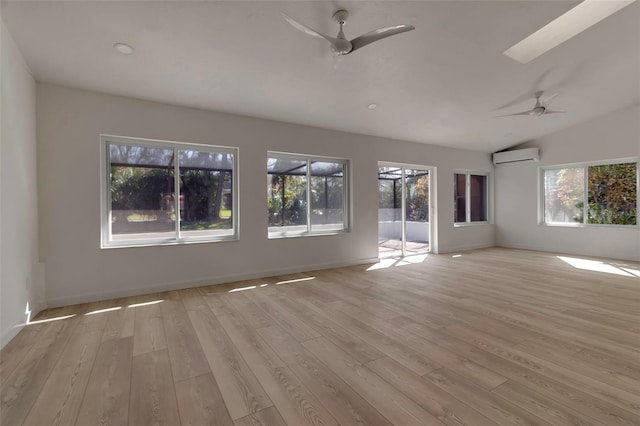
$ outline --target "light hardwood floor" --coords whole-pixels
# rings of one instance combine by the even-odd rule
[[[134,297],[54,309],[43,312],[0,352],[0,425],[65,425],[126,424],[135,425],[356,425],[503,425],[640,425],[640,263],[581,261],[567,254],[565,261],[551,253],[493,248],[424,258],[377,269],[359,266]]]

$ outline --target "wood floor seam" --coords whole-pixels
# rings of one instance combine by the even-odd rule
[[[640,277],[574,268],[559,254],[500,248],[463,251],[460,257],[428,255],[421,262],[376,269],[362,265],[135,296],[52,309],[40,313],[34,320],[41,322],[26,326],[0,353],[0,424],[126,424],[251,426],[356,425],[454,425],[479,426],[525,424],[548,425],[640,425],[640,291]],[[614,266],[620,263],[607,259],[587,259]],[[625,262],[626,267],[640,271],[640,263]]]

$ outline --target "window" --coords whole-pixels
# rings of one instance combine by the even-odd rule
[[[637,225],[637,199],[638,171],[637,162],[628,161],[616,163],[583,165],[545,168],[542,173],[544,190],[544,222],[552,224],[593,224],[616,225]]]
[[[454,173],[454,220],[456,224],[471,223],[484,223],[488,222],[488,176],[485,174],[469,173]]]
[[[236,173],[237,149],[204,145],[198,145],[118,137],[102,136],[103,169],[102,247],[110,247],[237,239],[237,202]]]
[[[348,230],[349,213],[348,208],[348,160],[275,153],[269,153],[267,164],[267,181],[268,227],[270,237],[341,232]]]

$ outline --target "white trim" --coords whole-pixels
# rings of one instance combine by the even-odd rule
[[[575,168],[592,166],[605,165],[627,163],[637,163],[640,161],[640,157],[627,157],[597,161],[580,162],[541,166],[539,168],[543,170],[554,169]]]
[[[267,168],[268,162],[271,158],[306,162],[306,188],[305,192],[306,196],[306,231],[271,231],[270,228],[277,229],[278,227],[267,226],[267,239],[295,238],[299,237],[325,235],[333,235],[351,232],[352,217],[352,212],[353,206],[351,200],[352,187],[351,168],[351,160],[344,158],[324,156],[300,154],[276,151],[267,151]],[[343,165],[343,214],[343,226],[341,229],[319,230],[314,230],[311,221],[312,208],[310,186],[311,176],[311,162],[339,163]],[[269,175],[268,169],[266,174]]]
[[[310,265],[306,266],[297,266],[267,270],[256,272],[235,274],[205,278],[189,281],[164,283],[145,287],[98,292],[50,299],[47,302],[47,307],[52,308],[76,304],[115,299],[125,297],[205,286],[211,285],[224,284],[233,282],[264,278],[296,273],[311,273],[320,270],[377,263],[381,260],[377,257],[372,257],[343,262]]]
[[[233,147],[190,143],[100,134],[100,173],[101,249],[166,245],[173,245],[227,241],[239,241],[239,173],[238,169],[239,159],[239,148]],[[136,146],[165,149],[172,149],[174,153],[174,207],[176,218],[175,223],[174,236],[169,238],[144,238],[128,240],[113,240],[111,226],[112,220],[110,183],[108,177],[110,166],[110,155],[108,151],[110,144],[130,146]],[[233,234],[214,236],[181,236],[180,223],[180,193],[179,154],[180,150],[189,150],[228,154],[233,155],[232,172],[232,216]]]
[[[480,249],[495,247],[495,244],[491,243],[483,243],[479,244],[467,245],[463,245],[452,247],[446,247],[437,254],[441,255],[449,253],[464,251]]]
[[[406,169],[411,169],[423,171],[427,171],[429,175],[429,186],[428,190],[429,194],[429,241],[427,253],[438,254],[437,224],[437,167],[413,164],[379,161],[377,166],[378,174],[381,167],[398,168],[401,172],[401,201],[402,233],[401,237],[402,241],[402,257],[406,256],[406,207],[405,203],[406,189],[405,175]],[[377,233],[379,236],[379,228]]]
[[[460,174],[465,175],[465,222],[456,222],[454,216],[454,227],[466,226],[476,224],[493,224],[492,217],[492,209],[490,203],[493,191],[492,181],[490,172],[482,172],[470,170],[458,169],[454,169],[454,192],[457,181],[455,175]],[[486,220],[482,221],[471,221],[471,175],[478,176],[486,176],[485,185],[485,214]]]
[[[16,324],[4,331],[0,337],[0,349],[10,342],[25,326],[24,322]]]
[[[640,198],[640,157],[625,157],[625,158],[563,164],[559,165],[550,165],[538,167],[538,224],[542,226],[558,227],[587,228],[596,227],[629,229],[640,228],[640,222],[637,212],[638,198]],[[636,166],[636,225],[608,224],[593,224],[588,222],[588,206],[589,208],[588,195],[589,191],[588,184],[588,168],[596,166],[623,164],[635,164]],[[546,215],[546,171],[553,170],[562,170],[564,169],[583,169],[584,177],[583,200],[583,220],[581,223],[573,222],[546,222]]]
[[[345,229],[340,230],[314,231],[313,232],[301,231],[284,231],[280,232],[276,231],[272,231],[268,232],[268,239],[296,238],[301,237],[312,237],[334,235],[350,233]]]
[[[547,222],[539,224],[540,226],[553,227],[576,228],[609,228],[629,229],[635,227],[635,225],[610,224],[596,224],[586,223],[552,222]]]
[[[480,226],[493,225],[488,221],[476,221],[474,222],[458,222],[454,223],[454,227],[456,228],[461,227],[459,228],[466,227]]]
[[[550,250],[549,247],[529,244],[513,244],[501,242],[496,242],[495,247],[515,249],[523,250],[538,251],[548,253],[562,254],[592,257],[596,258],[605,259],[620,260],[637,262],[640,261],[640,254],[636,257],[630,257],[618,256],[614,258],[608,258],[601,253],[589,252],[585,250],[559,251]]]
[[[406,244],[407,240],[406,221],[406,195],[406,167],[402,167],[401,170],[401,225],[401,231],[402,248],[401,250],[403,258],[406,256]]]

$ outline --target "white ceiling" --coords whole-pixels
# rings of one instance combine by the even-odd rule
[[[257,1],[168,2],[164,1],[3,2],[2,16],[37,80],[132,97],[398,139],[491,152],[565,128],[640,101],[640,1],[628,7],[525,66],[502,55],[503,51],[576,5],[578,1],[449,1],[299,1],[279,2]],[[317,30],[332,35],[338,30],[330,15],[343,6],[351,12],[345,31],[348,39],[377,28],[401,23],[414,25],[417,30],[379,41],[341,59],[336,69],[326,42],[296,31],[280,16],[281,11]],[[550,106],[569,110],[568,114],[533,117],[492,118],[497,115],[527,110],[534,105],[532,94],[537,90],[560,93]],[[131,57],[116,53],[111,45],[121,41],[136,47]],[[374,111],[366,108],[371,102],[380,105]]]

